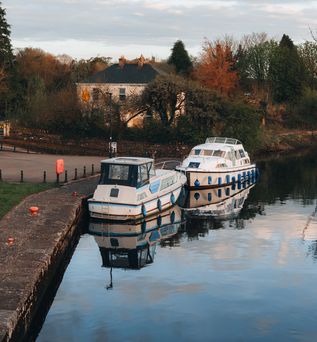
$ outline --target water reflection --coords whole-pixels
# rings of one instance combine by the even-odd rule
[[[186,205],[184,209],[188,217],[212,218],[222,220],[237,217],[243,206],[245,201],[249,194],[250,190],[254,185],[253,184],[244,189],[236,187],[233,190],[232,187],[225,187],[196,191],[189,191]]]
[[[153,216],[145,220],[135,222],[123,223],[91,220],[89,226],[89,233],[94,236],[95,240],[99,247],[102,258],[102,266],[107,267],[124,268],[139,269],[149,264],[153,263],[157,244],[159,242],[170,238],[177,233],[182,223],[182,219],[181,210],[177,205],[163,212],[159,215]]]
[[[208,198],[209,190],[189,193],[183,209],[174,206],[175,216],[174,224],[167,216],[167,221],[157,222],[157,217],[132,225],[100,223],[91,223],[89,230],[93,235],[83,235],[65,275],[38,341],[106,340],[113,341],[156,341],[160,339],[186,341],[241,341],[316,341],[317,299],[315,293],[317,257],[317,160],[315,151],[313,157],[298,157],[259,163],[261,178],[257,184],[234,189],[222,187],[220,197],[217,189],[211,190],[211,202]],[[120,260],[119,247],[126,252],[146,250],[144,257],[133,255],[134,262]],[[113,268],[115,280],[115,291],[105,292],[104,281]],[[185,214],[187,224],[175,226],[181,217],[181,209]],[[155,248],[156,254],[151,254],[151,247]],[[108,256],[103,256],[103,250],[107,250]],[[132,265],[133,271],[127,271]]]

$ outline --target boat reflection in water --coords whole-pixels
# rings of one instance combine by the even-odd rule
[[[162,240],[168,239],[177,233],[182,223],[182,219],[181,210],[177,205],[159,214],[144,220],[136,222],[122,223],[111,221],[91,220],[89,226],[89,233],[95,236],[95,240],[99,247],[102,258],[102,267],[139,269],[153,262],[157,243]]]
[[[221,187],[210,189],[189,191],[184,209],[187,218],[200,218],[204,219],[211,218],[217,220],[227,220],[235,218],[238,216],[251,189],[256,184],[253,182],[244,182],[246,183],[225,187]]]

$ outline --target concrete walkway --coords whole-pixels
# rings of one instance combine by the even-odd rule
[[[86,174],[91,176],[92,170],[92,165],[94,165],[94,171],[97,172],[100,170],[100,162],[103,158],[99,156],[94,157],[88,156],[65,156],[41,154],[31,154],[16,152],[0,151],[0,169],[2,173],[2,181],[20,181],[21,174],[21,170],[23,170],[24,180],[26,182],[43,182],[43,173],[46,171],[47,182],[52,182],[56,181],[55,164],[57,159],[64,159],[65,169],[67,172],[68,180],[74,179],[75,175],[75,168],[77,168],[78,177],[82,177],[84,172],[84,167],[86,167]],[[64,181],[65,173],[60,176],[60,181]]]
[[[96,176],[60,187],[30,196],[11,211],[0,221],[0,341],[17,341],[25,334],[39,307],[39,303],[58,268],[62,263],[75,235],[78,234],[77,221],[83,210],[82,199],[93,192],[98,182],[98,177]],[[39,206],[39,214],[33,217],[28,210],[32,206]]]

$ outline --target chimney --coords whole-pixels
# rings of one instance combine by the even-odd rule
[[[138,60],[138,67],[142,68],[145,62],[145,59],[143,55],[141,54],[140,58]]]
[[[126,58],[123,56],[122,55],[119,59],[119,65],[122,69],[123,68],[126,62]]]

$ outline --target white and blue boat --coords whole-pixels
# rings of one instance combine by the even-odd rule
[[[256,165],[250,162],[250,157],[239,140],[230,138],[220,137],[212,137],[206,139],[205,143],[194,147],[189,154],[184,160],[180,166],[175,169],[182,172],[187,176],[187,186],[191,189],[203,189],[229,185],[246,181],[257,177],[257,172]]]
[[[161,212],[175,204],[181,192],[183,186],[186,182],[186,177],[181,173],[174,170],[154,169],[154,160],[150,158],[128,157],[118,157],[101,161],[101,174],[99,183],[94,193],[92,198],[88,200],[89,213],[92,218],[98,218],[121,221],[132,220],[137,220]]]

